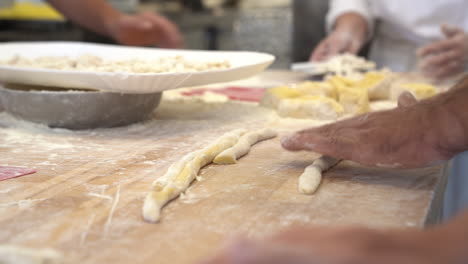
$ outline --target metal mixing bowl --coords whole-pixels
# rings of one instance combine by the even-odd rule
[[[12,84],[3,84],[0,88],[0,108],[14,116],[25,120],[47,125],[51,127],[56,127],[72,129],[89,129],[101,127],[109,127],[122,126],[142,121],[150,118],[153,112],[159,104],[161,97],[161,93],[143,94],[129,94],[111,93],[87,90],[66,90],[50,87],[29,86]]]

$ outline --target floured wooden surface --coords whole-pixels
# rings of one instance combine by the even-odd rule
[[[227,235],[241,233],[254,237],[267,235],[295,224],[360,224],[378,227],[422,227],[431,205],[440,202],[431,200],[441,178],[441,167],[407,171],[362,168],[349,162],[342,163],[325,174],[321,187],[314,196],[301,195],[297,190],[297,178],[318,155],[314,153],[295,153],[284,151],[280,146],[278,138],[256,144],[249,154],[233,165],[210,165],[201,170],[202,181],[194,182],[183,197],[177,199],[164,208],[160,224],[148,224],[142,220],[141,211],[143,200],[153,180],[163,175],[170,164],[189,152],[200,149],[216,138],[233,129],[270,127],[279,129],[281,136],[295,129],[320,124],[308,121],[280,120],[270,111],[251,104],[235,103],[176,103],[164,101],[152,121],[127,127],[76,132],[46,128],[14,120],[4,114],[0,114],[0,152],[2,165],[31,167],[39,171],[35,174],[0,182],[0,242],[33,247],[49,247],[63,252],[70,263],[191,263],[214,252]]]

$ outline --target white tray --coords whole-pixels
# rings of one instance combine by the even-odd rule
[[[49,69],[4,66],[0,65],[0,81],[13,83],[70,88],[82,88],[124,93],[153,93],[176,88],[202,85],[237,80],[249,77],[264,71],[274,60],[274,56],[265,53],[251,52],[198,51],[178,50],[171,50],[151,48],[128,47],[112,45],[94,44],[75,42],[12,42],[0,44],[0,60],[7,60],[16,54],[28,58],[34,58],[42,56],[64,56],[75,57],[85,54],[91,54],[110,60],[121,60],[133,58],[144,59],[181,55],[188,60],[228,60],[232,67],[228,69],[187,73],[161,73],[149,74],[97,72],[53,70]]]

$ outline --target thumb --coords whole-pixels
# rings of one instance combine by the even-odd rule
[[[411,92],[405,91],[398,97],[398,107],[408,107],[413,105],[417,103],[417,100]]]

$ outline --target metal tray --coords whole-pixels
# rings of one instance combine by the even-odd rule
[[[72,129],[89,129],[103,127],[114,127],[127,125],[149,119],[159,104],[161,97],[161,93],[139,94],[129,94],[111,93],[86,90],[67,90],[51,87],[31,86],[12,84],[4,84],[0,86],[0,111],[3,109],[15,117],[30,121],[47,125],[50,127],[56,127]]]

